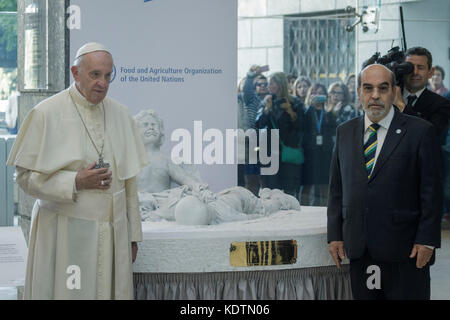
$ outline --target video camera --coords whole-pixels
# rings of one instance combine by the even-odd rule
[[[396,80],[396,84],[400,87],[403,93],[404,83],[404,76],[410,74],[414,72],[414,65],[409,62],[405,62],[405,55],[403,51],[400,51],[400,48],[397,46],[389,50],[386,55],[380,57],[380,53],[377,52],[370,58],[363,63],[363,68],[369,65],[377,63],[385,66],[391,70],[395,74]]]

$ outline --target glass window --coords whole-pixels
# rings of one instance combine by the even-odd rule
[[[47,30],[48,23],[47,18],[47,2],[39,0],[25,0],[24,19],[24,72],[23,89],[27,90],[48,89],[48,52],[47,41],[48,37]]]
[[[246,129],[256,121],[255,129],[274,127],[272,121],[258,121],[266,104],[264,97],[271,93],[278,100],[284,81],[288,83],[289,95],[297,97],[303,104],[305,121],[300,132],[283,132],[283,123],[274,122],[280,131],[280,168],[276,176],[261,176],[258,166],[248,164],[240,165],[238,171],[239,185],[247,187],[256,194],[261,187],[278,188],[296,196],[303,205],[326,205],[330,162],[336,136],[336,126],[348,120],[364,114],[356,95],[356,76],[362,68],[364,62],[378,52],[380,58],[396,47],[404,53],[408,48],[419,46],[425,48],[432,53],[434,71],[426,87],[430,90],[449,97],[450,77],[450,21],[449,16],[450,2],[445,0],[390,1],[386,0],[326,1],[302,1],[300,6],[296,0],[258,2],[239,0],[238,41],[238,112],[240,128]],[[449,214],[448,220],[450,225],[450,132],[447,128],[441,138],[445,167],[445,187],[446,199],[444,213]],[[254,86],[253,96],[261,100],[251,99],[246,91],[247,103],[242,92],[250,70],[255,64],[270,70],[261,73],[267,78],[254,80],[268,83],[268,87]],[[282,164],[283,148],[281,143],[293,147],[303,147],[304,161],[300,166],[292,163]],[[284,78],[275,73],[284,73]]]
[[[0,3],[0,133],[6,133],[11,130],[8,130],[9,117],[8,102],[9,97],[16,93],[17,89],[17,0],[2,0]]]

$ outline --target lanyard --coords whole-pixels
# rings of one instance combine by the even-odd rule
[[[320,115],[320,119],[317,118],[317,114],[315,109],[314,111],[314,115],[316,123],[318,133],[320,134],[323,120],[324,113],[324,109],[323,107]]]

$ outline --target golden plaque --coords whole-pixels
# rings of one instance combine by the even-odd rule
[[[258,266],[268,266],[277,265],[294,264],[297,260],[297,240],[274,240],[272,241],[261,241],[239,242],[233,242],[230,247],[230,265],[235,267]]]

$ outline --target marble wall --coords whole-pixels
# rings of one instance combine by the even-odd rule
[[[370,0],[325,0],[321,1],[307,0],[238,0],[238,80],[244,77],[249,68],[252,64],[269,65],[271,72],[283,71],[285,51],[284,34],[284,15],[301,14],[305,19],[305,15],[320,16],[320,12],[343,9],[348,6],[357,7],[360,13],[362,6],[375,6],[380,1]],[[401,46],[401,29],[399,21],[399,5],[410,8],[412,3],[417,2],[425,4],[431,0],[381,0],[380,21],[380,27],[377,33],[370,32],[362,33],[360,26],[356,27],[356,56],[357,65],[361,66],[362,62],[371,56],[374,52],[379,51],[384,55],[392,44]]]

